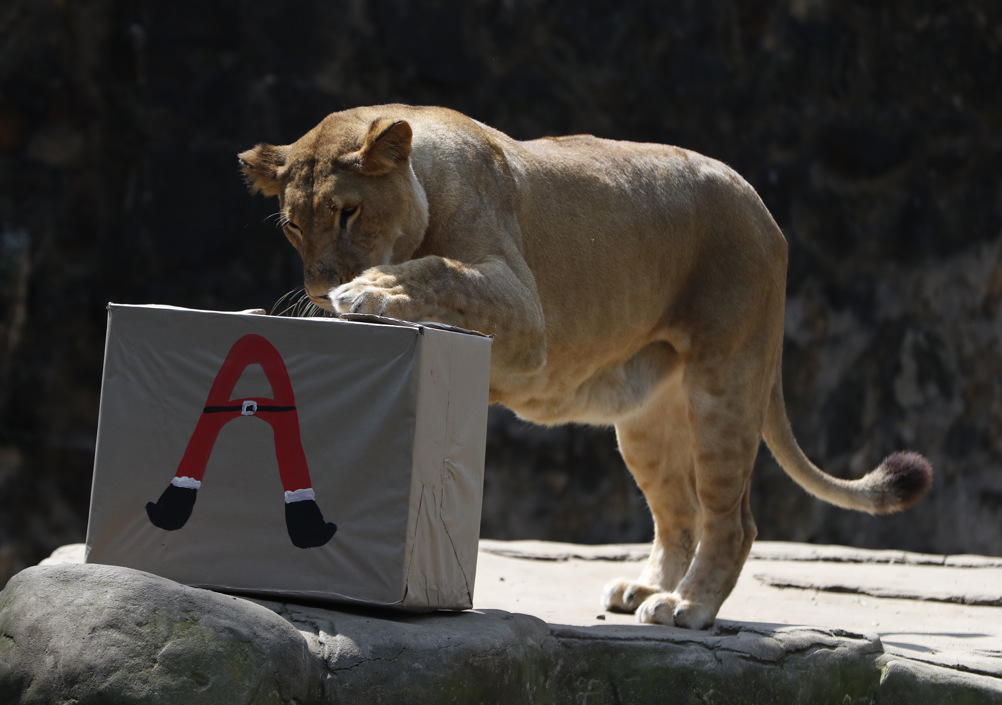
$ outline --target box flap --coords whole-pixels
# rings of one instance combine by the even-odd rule
[[[492,339],[492,335],[485,334],[481,332],[437,322],[409,322],[398,319],[370,314],[346,313],[339,316],[342,320],[354,322],[361,322],[400,326],[416,328],[430,328],[452,332],[477,336]]]
[[[347,313],[335,317],[350,322],[359,322],[386,325],[391,325],[419,329],[422,325],[393,318],[381,316],[373,314]]]

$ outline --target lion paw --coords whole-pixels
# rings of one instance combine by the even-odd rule
[[[410,298],[398,284],[395,277],[386,275],[371,277],[361,276],[334,289],[329,296],[338,313],[355,313],[385,316],[406,320],[414,320]]]
[[[691,629],[704,629],[710,627],[714,622],[716,611],[707,606],[683,599],[675,593],[659,592],[647,597],[636,611],[637,620],[642,623],[657,624],[681,627]]]
[[[602,600],[604,608],[609,611],[632,613],[652,594],[660,592],[661,588],[629,580],[619,579],[610,582],[604,587]]]

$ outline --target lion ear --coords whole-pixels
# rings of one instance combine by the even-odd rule
[[[378,175],[387,173],[397,165],[406,161],[411,152],[412,129],[406,121],[381,118],[372,122],[360,151],[361,170],[364,175]]]
[[[278,176],[278,170],[285,165],[289,146],[278,146],[262,143],[247,151],[240,153],[238,157],[248,186],[252,192],[260,192],[267,196],[274,196],[280,194],[281,186]]]

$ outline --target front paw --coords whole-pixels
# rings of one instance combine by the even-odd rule
[[[412,301],[394,276],[377,273],[365,273],[355,279],[336,288],[330,292],[329,297],[336,311],[341,314],[350,313],[379,315],[406,320],[414,320]]]

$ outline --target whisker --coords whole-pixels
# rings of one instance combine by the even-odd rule
[[[284,210],[279,211],[267,216],[263,220],[263,222],[274,221],[277,227],[282,228],[289,223],[288,213]]]
[[[308,307],[304,315],[310,317],[338,317],[338,314],[334,312],[326,310],[312,301],[307,301]]]
[[[295,315],[296,308],[300,303],[305,294],[304,288],[300,287],[288,292],[279,298],[275,303],[270,311],[270,315],[283,316]]]
[[[339,317],[337,313],[326,310],[312,301],[302,286],[282,295],[273,306],[270,315],[293,317]]]
[[[340,316],[337,312],[328,310],[320,306],[313,301],[309,301],[309,309],[306,315],[312,317],[337,318]]]

